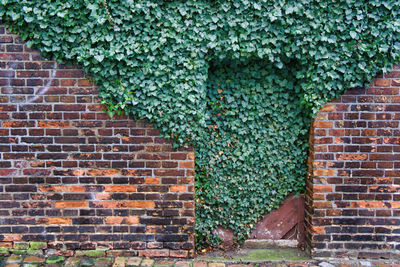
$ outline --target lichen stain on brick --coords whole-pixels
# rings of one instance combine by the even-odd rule
[[[367,159],[367,154],[343,154],[339,155],[340,156],[336,158],[339,160],[363,160]]]

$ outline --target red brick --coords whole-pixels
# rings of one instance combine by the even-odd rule
[[[105,223],[108,224],[116,224],[114,225],[126,224],[130,225],[139,224],[139,217],[135,216],[130,216],[128,217],[105,217]]]
[[[323,106],[324,107],[320,109],[320,112],[330,112],[335,111],[335,105],[333,104],[327,104]]]
[[[85,201],[56,201],[55,203],[55,207],[60,208],[72,208],[83,207],[87,207],[88,205],[89,204]]]
[[[74,86],[76,84],[76,80],[74,79],[64,79],[60,80],[60,85],[63,86]],[[79,87],[79,84],[78,85]]]
[[[156,177],[146,177],[145,179],[145,183],[148,184],[160,184],[160,178]]]
[[[171,155],[171,159],[174,160],[186,160],[187,158],[187,154],[185,153],[172,153]]]
[[[323,185],[314,185],[313,187],[313,191],[316,192],[321,192],[319,193],[328,192],[333,192],[332,187],[333,186]]]
[[[16,105],[0,105],[0,111],[16,111],[17,109]]]
[[[72,219],[71,218],[57,217],[50,217],[46,218],[41,218],[38,220],[38,224],[56,225],[60,225],[64,224],[69,225],[72,223]]]
[[[81,70],[58,70],[56,73],[56,77],[59,78],[80,78],[84,77],[84,72]]]
[[[397,88],[369,88],[367,91],[368,94],[377,95],[395,95],[399,94],[399,89]],[[390,80],[384,80],[386,81],[381,84],[385,83],[388,85],[386,86],[390,86]]]
[[[13,248],[13,242],[0,242],[0,247],[11,249]]]
[[[314,123],[314,127],[319,128],[333,128],[333,123],[328,121],[317,121]]]
[[[89,169],[91,170],[87,170],[86,174],[90,176],[111,176],[116,175],[119,171],[115,169]]]
[[[19,170],[15,169],[0,169],[0,176],[14,176],[17,172]]]
[[[134,176],[139,177],[144,176],[148,176],[152,175],[152,170],[135,169],[130,169],[128,170],[122,170],[122,175],[129,176]]]
[[[121,208],[122,206],[122,202],[120,201],[91,201],[89,205],[94,208],[105,208],[112,209]]]
[[[188,255],[188,251],[186,250],[171,250],[169,254],[169,257],[176,258],[186,258]]]
[[[30,56],[28,53],[0,53],[0,60],[11,61],[25,61],[29,60]],[[2,41],[4,37],[0,36],[0,42]]]
[[[314,152],[327,152],[327,146],[325,145],[315,145],[314,148]]]
[[[3,121],[2,123],[2,127],[6,128],[10,128],[25,127],[23,128],[29,127],[33,127],[35,126],[35,122],[31,121]]]
[[[6,241],[4,242],[11,241],[20,241],[22,240],[22,236],[19,234],[4,234],[2,238],[2,241]]]
[[[170,192],[186,192],[186,186],[184,185],[171,185],[170,188]]]
[[[387,202],[389,203],[384,203],[385,208],[398,209],[400,209],[400,202]]]
[[[90,81],[86,79],[82,79],[84,80],[78,80],[78,86],[93,86],[93,83]]]
[[[208,266],[207,262],[202,262],[196,261],[194,262],[193,263],[193,267],[207,267]]]
[[[137,186],[135,185],[106,185],[104,190],[106,191],[104,192],[136,192],[137,190]]]
[[[337,159],[340,160],[366,160],[368,156],[366,155],[368,154],[357,154],[345,153],[343,154],[338,154]]]
[[[331,169],[316,169],[318,170],[314,170],[313,175],[318,176],[333,176],[335,174],[335,170]]]
[[[23,78],[40,77],[45,77],[43,78],[49,77],[49,72],[47,71],[17,71],[17,77]]]
[[[313,203],[313,207],[317,209],[328,209],[332,208],[332,202],[323,202],[317,201]]]
[[[63,128],[71,126],[69,121],[39,121],[38,124],[39,127],[50,128],[48,127],[57,128]]]
[[[166,257],[170,256],[169,254],[169,250],[164,249],[160,250],[156,249],[149,249],[147,250],[139,250],[139,256],[142,257]]]
[[[356,202],[352,202],[351,205],[352,208],[383,208],[383,202],[379,201],[358,201]]]
[[[383,87],[387,87],[390,86],[390,80],[388,79],[376,79],[374,85],[375,83],[375,86]]]
[[[161,169],[159,170],[154,170],[154,174],[157,176],[183,176],[185,175],[185,171],[183,170],[165,170]]]
[[[85,192],[86,190],[87,189],[83,186],[73,185],[39,185],[38,187],[40,191],[47,192],[51,191],[52,192]]]
[[[86,110],[86,106],[82,104],[56,104],[54,107],[54,111],[84,111]]]
[[[194,166],[194,162],[193,160],[191,161],[180,161],[179,164],[179,168],[187,168],[192,169],[196,166]]]
[[[331,144],[333,141],[334,140],[330,137],[325,137],[321,138],[315,138],[314,141],[315,144]]]
[[[154,201],[124,201],[123,203],[122,201],[122,206],[126,208],[140,208],[138,209],[145,208],[149,208],[151,209],[155,207],[155,205]]]

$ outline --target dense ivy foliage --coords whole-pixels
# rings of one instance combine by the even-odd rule
[[[196,150],[196,183],[197,189],[196,226],[197,248],[217,244],[213,231],[219,225],[233,229],[239,241],[246,237],[257,220],[280,203],[291,192],[298,192],[303,188],[307,150],[307,133],[311,116],[321,105],[349,88],[362,86],[380,71],[391,68],[392,63],[399,60],[400,2],[396,0],[335,0],[331,1],[309,0],[185,0],[178,1],[120,0],[0,0],[0,19],[46,56],[81,65],[93,78],[99,87],[99,93],[111,115],[122,110],[136,118],[145,118],[154,123],[165,137],[173,138],[176,145],[193,145]]]
[[[310,124],[309,113],[306,109],[302,108],[300,94],[296,92],[295,81],[290,72],[276,68],[266,61],[252,59],[242,62],[227,60],[211,64],[207,86],[207,102],[206,115],[208,126],[207,135],[200,140],[196,148],[197,182],[199,204],[196,211],[197,221],[200,227],[197,233],[198,247],[205,246],[213,239],[212,231],[217,225],[234,229],[239,240],[245,240],[253,226],[265,212],[277,207],[290,192],[299,192],[303,187],[306,173],[307,133]]]

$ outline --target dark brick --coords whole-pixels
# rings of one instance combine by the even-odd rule
[[[127,241],[142,241],[149,242],[154,241],[155,237],[155,235],[151,234],[125,234],[122,236],[122,240]]]
[[[187,241],[188,239],[188,235],[181,235],[175,234],[171,234],[169,235],[157,235],[156,237],[156,241],[161,242],[174,242]]]
[[[98,234],[94,235],[91,235],[90,237],[90,241],[117,241],[121,240],[121,236],[117,234]]]
[[[34,185],[7,185],[6,187],[5,185],[6,192],[35,192],[37,191],[37,187]]]

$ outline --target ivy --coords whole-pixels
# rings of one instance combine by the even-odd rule
[[[196,232],[197,248],[219,244],[212,231],[218,226],[231,228],[240,242],[247,237],[255,223],[267,212],[277,207],[289,193],[300,192],[304,186],[307,151],[307,132],[312,115],[325,103],[350,88],[364,86],[379,72],[389,70],[400,57],[400,2],[393,0],[342,0],[328,1],[306,0],[189,0],[185,1],[103,0],[78,0],[72,1],[52,0],[0,0],[0,19],[12,30],[16,31],[29,45],[38,48],[44,56],[81,65],[98,85],[99,93],[110,115],[123,111],[135,118],[145,118],[154,124],[165,138],[171,138],[176,146],[193,145],[196,151]]]

